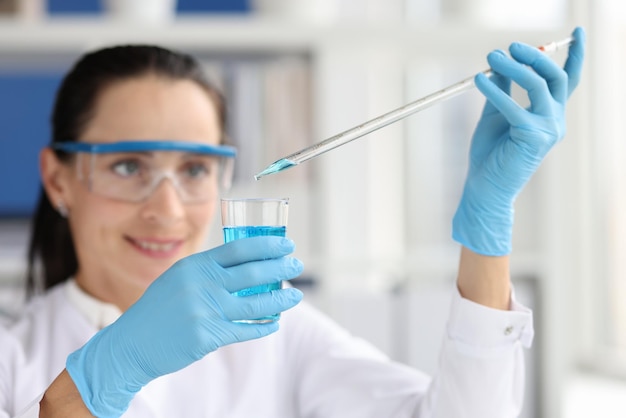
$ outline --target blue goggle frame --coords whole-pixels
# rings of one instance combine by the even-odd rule
[[[174,151],[213,155],[229,158],[233,158],[237,155],[235,147],[224,145],[211,145],[193,142],[181,141],[171,141],[122,141],[111,143],[94,143],[70,141],[66,142],[56,142],[49,145],[52,149],[70,153],[76,153],[81,152],[98,154],[105,153],[128,152],[169,151]]]

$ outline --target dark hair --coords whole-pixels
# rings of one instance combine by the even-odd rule
[[[80,58],[63,80],[57,93],[51,119],[52,129],[52,142],[77,141],[93,116],[98,95],[111,84],[124,80],[148,74],[153,74],[176,80],[183,79],[194,81],[206,91],[216,106],[222,134],[221,141],[225,142],[226,109],[222,95],[208,82],[198,62],[189,55],[154,46],[144,45],[128,45],[104,48],[87,54]],[[78,262],[68,221],[56,211],[42,187],[34,215],[28,252],[26,279],[26,293],[28,297],[64,281],[77,272]],[[71,157],[61,152],[57,152],[57,157],[63,161],[68,161]]]

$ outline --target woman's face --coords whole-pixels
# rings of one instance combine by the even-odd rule
[[[201,249],[216,209],[216,202],[186,204],[181,201],[176,189],[170,181],[162,181],[147,199],[138,203],[118,201],[90,192],[85,183],[77,179],[74,172],[65,176],[69,184],[65,199],[79,264],[76,280],[87,291],[100,299],[113,303],[125,309],[138,298],[149,284],[176,261]],[[152,75],[147,75],[116,83],[106,88],[98,97],[93,114],[80,140],[84,142],[116,142],[126,140],[180,140],[219,145],[221,134],[216,108],[208,94],[195,82],[187,80],[172,80]]]

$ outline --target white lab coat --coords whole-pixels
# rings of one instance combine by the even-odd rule
[[[528,346],[532,339],[532,314],[528,309],[514,303],[510,312],[492,310],[464,299],[455,291],[445,339],[443,343],[438,374],[433,380],[419,371],[391,361],[369,344],[352,336],[314,308],[304,303],[282,314],[279,332],[264,338],[223,347],[184,369],[152,381],[136,395],[123,417],[134,418],[210,417],[223,418],[403,418],[505,418],[518,416],[523,397],[524,375],[522,346]],[[85,343],[99,329],[94,323],[94,312],[85,312],[85,306],[77,306],[68,295],[73,282],[59,285],[31,303],[22,317],[6,330],[0,330],[0,417],[38,417],[38,402],[46,388],[63,369],[67,355]]]

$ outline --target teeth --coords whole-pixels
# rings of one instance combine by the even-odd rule
[[[175,243],[168,243],[162,244],[151,242],[140,241],[136,241],[137,243],[141,248],[153,251],[165,252],[173,249],[175,245]]]

